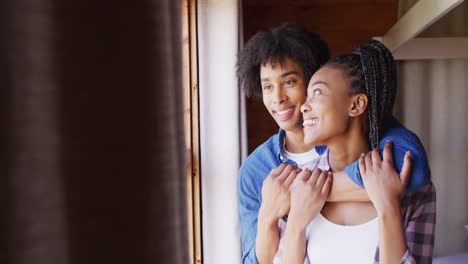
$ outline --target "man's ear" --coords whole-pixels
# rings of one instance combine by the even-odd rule
[[[368,103],[368,96],[362,93],[358,93],[360,94],[353,95],[353,96],[349,112],[349,114],[351,117],[355,117],[360,115],[364,113],[366,111]]]

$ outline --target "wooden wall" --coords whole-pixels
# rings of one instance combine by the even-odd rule
[[[350,52],[361,43],[375,36],[382,36],[397,20],[397,0],[292,0],[288,1],[274,0],[244,0],[242,3],[244,39],[245,42],[258,31],[268,30],[285,22],[295,22],[305,26],[311,30],[319,32],[328,43],[333,55]],[[248,147],[249,153],[279,130],[278,127],[261,102],[248,99],[247,104]]]

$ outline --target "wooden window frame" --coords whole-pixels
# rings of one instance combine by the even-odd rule
[[[198,78],[197,25],[197,0],[181,0],[182,14],[182,48],[183,54],[184,118],[184,122],[187,165],[186,171],[187,179],[187,209],[189,255],[191,264],[202,264],[201,220],[200,165],[199,152],[200,154],[199,127],[199,101]]]

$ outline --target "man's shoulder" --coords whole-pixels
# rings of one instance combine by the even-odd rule
[[[257,172],[264,171],[268,171],[268,172],[272,169],[277,167],[279,163],[278,158],[279,153],[277,153],[279,146],[277,146],[279,138],[279,134],[277,133],[271,137],[259,146],[243,161],[241,166],[240,171],[243,172],[254,170]]]
[[[397,144],[401,142],[405,142],[407,144],[415,145],[419,145],[423,146],[418,136],[412,131],[399,122],[398,120],[394,119],[391,123],[384,135],[379,145],[383,146],[386,142],[386,141],[391,140],[394,144],[395,146],[395,142]]]

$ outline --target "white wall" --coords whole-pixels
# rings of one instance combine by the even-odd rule
[[[432,178],[437,194],[437,212],[435,245],[434,256],[443,256],[463,252],[468,252],[468,235],[464,227],[468,222],[468,162],[468,76],[468,59],[453,59],[416,60],[400,61],[398,65],[398,80],[400,111],[400,115],[406,126],[418,134],[426,148],[432,173]],[[468,5],[466,1],[424,31],[417,37],[467,37]],[[417,1],[415,0],[399,0],[400,16]]]
[[[240,103],[238,87],[235,75],[235,65],[238,48],[239,23],[238,8],[239,4],[237,0],[198,0],[198,28],[200,111],[200,142],[202,209],[203,264],[233,263],[240,264],[240,245],[236,190],[237,180],[237,173],[240,163],[240,119],[239,107]]]

